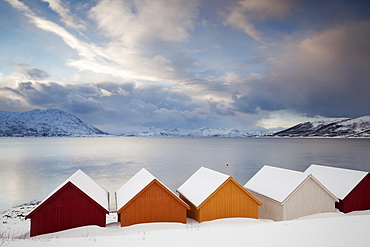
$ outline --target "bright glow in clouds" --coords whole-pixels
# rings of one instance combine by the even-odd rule
[[[84,1],[38,0],[32,1],[4,0],[0,2],[1,37],[0,42],[3,52],[0,62],[0,110],[11,111],[23,111],[35,109],[59,108],[75,115],[104,130],[126,128],[134,126],[195,129],[203,127],[220,128],[235,128],[249,132],[259,131],[264,132],[283,127],[289,127],[300,122],[333,117],[356,117],[369,114],[370,96],[370,62],[369,58],[370,42],[370,18],[364,11],[370,4],[365,1],[344,1],[312,3],[308,1],[276,0],[235,0],[229,1],[201,0],[132,0],[128,1],[110,0]]]
[[[318,116],[314,117],[310,117],[300,116],[299,114],[287,111],[281,110],[283,111],[276,111],[272,113],[269,117],[265,119],[261,119],[257,124],[262,127],[267,129],[282,128],[288,128],[295,125],[299,123],[314,121],[318,121],[326,118]]]

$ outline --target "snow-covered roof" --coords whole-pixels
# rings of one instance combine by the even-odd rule
[[[309,176],[304,173],[287,169],[279,168],[266,165],[260,169],[244,186],[246,189],[257,193],[272,199],[281,203],[290,196],[289,195]]]
[[[80,189],[82,191],[109,212],[109,193],[91,178],[82,171],[79,169],[72,175],[68,178],[53,191],[52,191],[40,205],[60,189],[66,184],[70,182]]]
[[[322,184],[338,198],[342,200],[354,189],[357,185],[368,173],[368,172],[341,168],[325,166],[312,164],[310,167],[308,167],[304,173],[307,175],[311,174]]]
[[[119,210],[124,206],[133,198],[140,192],[149,184],[154,180],[158,181],[160,183],[166,188],[175,196],[181,200],[178,196],[152,175],[151,173],[144,168],[143,168],[137,173],[120,188],[116,191],[116,206],[117,210]]]
[[[117,210],[121,209],[128,202],[143,189],[151,182],[156,178],[144,168],[143,168],[137,173],[120,188],[116,191],[116,202]]]
[[[193,204],[197,207],[201,205],[213,192],[227,180],[231,176],[203,167],[201,167],[186,181],[176,190],[189,200]]]

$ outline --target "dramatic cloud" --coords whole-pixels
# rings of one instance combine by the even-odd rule
[[[64,85],[53,83],[23,82],[17,84],[14,88],[6,87],[0,88],[1,102],[2,109],[17,105],[25,107],[42,108],[58,108],[79,116],[91,123],[106,129],[114,123],[116,129],[132,126],[156,126],[169,127],[198,128],[212,125],[212,121],[222,116],[222,111],[217,104],[210,102],[195,101],[189,95],[164,88],[156,86],[151,86],[139,87],[133,84],[128,84],[120,85],[112,83],[89,84],[91,85],[82,84],[74,85],[70,84]],[[120,122],[120,126],[116,125]]]
[[[81,41],[69,32],[64,28],[53,22],[38,16],[29,8],[23,3],[18,0],[6,0],[15,8],[21,11],[39,28],[45,31],[53,33],[61,37],[65,43],[67,45],[76,51],[81,57],[92,61],[101,60],[107,59],[106,55],[105,55],[100,48],[92,44],[89,44],[85,42]]]
[[[35,68],[30,69],[27,65],[23,64],[16,63],[13,65],[15,65],[17,69],[28,77],[28,79],[35,80],[41,80],[46,78],[49,77],[48,73],[39,69]]]
[[[370,102],[370,84],[368,78],[370,78],[370,61],[367,54],[362,51],[370,50],[370,43],[366,41],[370,40],[370,22],[361,22],[312,34],[310,37],[299,42],[287,45],[284,53],[280,55],[280,62],[274,66],[268,75],[259,80],[253,80],[248,83],[249,92],[240,97],[235,97],[235,106],[243,112],[254,113],[259,109],[271,111],[290,109],[307,114],[311,116],[318,115],[330,117],[340,117],[345,116],[354,117],[368,114]]]
[[[369,94],[370,62],[369,58],[370,20],[367,11],[369,3],[365,1],[325,1],[317,2],[297,0],[155,0],[118,0],[74,1],[48,0],[34,1],[6,0],[1,4],[2,39],[3,55],[0,59],[0,106],[2,110],[29,110],[35,108],[59,108],[79,116],[95,125],[108,129],[140,125],[147,126],[196,128],[205,126],[212,127],[235,127],[244,130],[260,130],[262,125],[275,128],[311,117],[352,117],[369,114]]]
[[[286,16],[290,9],[292,8],[293,2],[292,0],[240,0],[237,4],[230,8],[230,12],[226,16],[225,24],[229,25],[235,28],[243,31],[250,36],[256,40],[262,40],[262,36],[261,32],[256,29],[254,23],[256,21],[263,21],[271,19],[280,19]]]
[[[62,3],[60,0],[41,0],[48,3],[51,9],[57,13],[61,17],[61,21],[67,25],[68,26],[75,29],[84,29],[87,27],[86,26],[85,22],[72,16],[68,8],[67,8],[62,5],[67,3],[65,2]]]
[[[193,25],[193,20],[196,15],[196,3],[192,1],[138,1],[126,2],[114,0],[101,1],[90,10],[90,15],[96,22],[100,30],[110,41],[105,45],[99,45],[82,41],[66,29],[55,23],[39,16],[22,2],[16,1],[8,1],[13,7],[23,12],[38,28],[55,34],[62,38],[66,45],[76,51],[79,57],[78,59],[69,59],[67,64],[82,71],[86,70],[125,79],[160,81],[170,83],[177,79],[179,74],[175,69],[171,61],[162,52],[172,56],[170,47],[175,43],[186,40]],[[72,20],[67,9],[63,7],[59,1],[48,1],[52,9],[62,16],[62,20],[68,24]]]
[[[177,57],[171,51],[172,44],[187,40],[193,25],[193,20],[197,14],[195,1],[132,1],[128,2],[113,0],[101,1],[89,11],[89,15],[96,23],[100,31],[109,41],[104,45],[86,42],[56,23],[39,16],[20,1],[8,1],[12,6],[21,11],[39,28],[45,31],[53,33],[62,38],[66,45],[76,51],[79,57],[68,60],[67,64],[81,71],[85,70],[108,75],[128,80],[135,79],[173,83],[182,72],[178,72],[168,56]],[[61,5],[61,1],[47,1],[52,9],[62,17],[62,21],[68,26],[81,29],[85,28],[82,21],[76,22],[69,14],[69,10]]]
[[[130,1],[108,0],[104,0],[90,10],[91,17],[95,20],[98,26],[105,36],[120,40],[127,48],[143,48],[146,44],[158,41],[171,42],[180,42],[186,40],[189,36],[189,32],[193,26],[193,21],[197,13],[196,6],[196,2],[192,0],[188,1],[184,1],[174,0],[175,1],[161,0],[154,1],[148,0],[136,0]]]
[[[91,70],[96,72],[114,74],[125,79],[138,79],[171,83],[178,78],[181,72],[177,71],[179,68],[171,60],[178,52],[173,53],[173,50],[177,43],[185,41],[189,37],[189,33],[193,27],[193,20],[197,14],[195,1],[169,1],[165,0],[157,1],[145,1],[141,0],[128,2],[113,0],[103,0],[89,11],[91,17],[97,24],[101,33],[110,40],[104,50],[106,57],[110,63],[96,63],[82,59],[70,62],[70,65],[80,69]]]

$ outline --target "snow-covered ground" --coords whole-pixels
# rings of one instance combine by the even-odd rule
[[[110,247],[117,246],[195,246],[210,246],[215,247],[220,246],[289,246],[300,247],[305,246],[316,247],[326,246],[345,247],[349,246],[364,247],[370,246],[370,210],[354,212],[347,214],[338,212],[313,215],[290,221],[273,222],[274,221],[239,218],[223,219],[200,223],[188,218],[187,224],[173,223],[158,223],[142,224],[126,227],[120,227],[114,213],[107,216],[107,227],[88,226],[29,238],[29,231],[30,221],[23,219],[36,205],[24,205],[5,212],[1,214],[0,231],[0,246],[41,246],[79,247],[86,246]]]

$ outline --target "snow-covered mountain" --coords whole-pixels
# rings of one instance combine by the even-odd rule
[[[190,131],[188,135],[188,136],[195,137],[248,137],[251,136],[247,133],[239,131],[233,128],[222,128],[212,129],[205,127],[202,128],[197,130]]]
[[[75,116],[57,109],[50,109],[46,110],[35,110],[27,112],[10,112],[0,111],[0,136],[81,136],[95,136],[108,135],[108,133],[102,131],[81,120]],[[282,131],[267,135],[267,136],[286,137],[370,137],[370,116],[355,118],[340,118],[309,122],[302,123]],[[233,128],[219,128],[213,129],[205,127],[195,130],[185,130],[177,128],[163,129],[156,127],[148,127],[132,132],[121,133],[120,136],[160,137],[250,137],[257,136],[245,132],[239,131]]]
[[[299,124],[285,130],[272,134],[272,136],[283,137],[370,137],[370,116],[364,116],[357,118],[352,119],[350,118],[343,118],[331,119],[319,121],[311,122],[307,122]]]
[[[186,133],[182,130],[177,129],[179,128],[164,129],[157,127],[150,127],[144,128],[146,127],[141,127],[134,131],[130,131],[123,133],[117,135],[122,136],[126,136],[145,137],[179,137],[186,136]]]
[[[29,112],[12,112],[0,111],[0,136],[77,136],[88,136],[105,135],[108,134],[84,122],[75,116],[57,109],[37,110],[27,111]]]
[[[247,137],[251,136],[247,133],[239,131],[233,128],[221,128],[213,129],[206,127],[201,128],[196,130],[184,130],[177,128],[167,129],[163,129],[155,127],[152,127],[148,129],[136,132],[132,132],[123,134],[120,135],[125,136],[130,136],[153,137]]]
[[[26,112],[10,112],[0,111],[0,136],[10,136],[8,137],[18,136],[93,136],[109,135],[108,134],[84,122],[75,116],[57,109],[37,110]],[[206,127],[196,130],[187,130],[176,128],[163,129],[156,127],[143,127],[135,131],[118,134],[120,136],[156,137],[248,137],[249,133],[241,132],[232,128],[225,128],[211,129]]]

